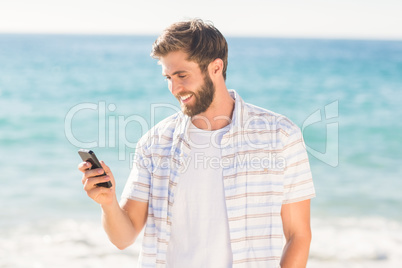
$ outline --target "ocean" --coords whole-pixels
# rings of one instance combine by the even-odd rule
[[[155,36],[49,35],[24,35],[2,34],[0,38],[0,192],[0,268],[55,267],[135,267],[141,239],[124,251],[117,250],[109,241],[101,226],[99,206],[86,196],[81,183],[81,174],[77,169],[80,159],[76,151],[80,148],[91,148],[110,166],[116,179],[117,194],[120,195],[129,173],[136,141],[156,123],[179,109],[177,101],[170,93],[161,74],[161,67],[149,55]],[[313,237],[308,267],[402,267],[402,141],[402,41],[336,40],[256,38],[228,38],[229,48],[228,87],[236,90],[245,101],[287,116],[302,129],[310,160],[317,196],[313,199],[311,212]]]

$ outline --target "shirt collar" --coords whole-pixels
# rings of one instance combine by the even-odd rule
[[[237,92],[234,90],[228,90],[229,93],[231,97],[235,100],[235,104],[234,109],[232,115],[232,120],[229,126],[228,132],[232,132],[238,129],[242,128],[244,122],[243,121],[243,116],[244,102]],[[191,118],[181,112],[179,112],[179,117],[181,117],[180,123],[179,124],[175,131],[175,137],[182,137],[183,140],[187,142],[189,139],[189,127],[191,123]]]

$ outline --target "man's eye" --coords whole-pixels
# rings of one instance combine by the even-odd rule
[[[167,81],[171,79],[170,77],[165,77],[165,79],[163,80]]]
[[[186,77],[186,75],[179,75],[178,77],[182,79]]]

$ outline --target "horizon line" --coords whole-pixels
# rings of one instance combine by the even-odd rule
[[[355,36],[327,35],[328,36],[320,35],[280,35],[258,34],[224,34],[225,38],[256,38],[279,39],[298,39],[321,40],[335,40],[368,41],[402,41],[402,37],[386,37],[364,36]],[[0,31],[0,35],[51,35],[58,36],[56,35],[71,36],[131,36],[154,37],[158,37],[161,33],[151,33],[117,32],[39,32],[4,32]]]

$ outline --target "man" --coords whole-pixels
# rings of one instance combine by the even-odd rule
[[[235,91],[228,91],[225,84],[228,50],[226,40],[216,28],[199,20],[192,20],[171,25],[153,44],[152,56],[159,60],[170,91],[179,101],[183,111],[167,118],[158,124],[139,140],[136,150],[133,169],[128,180],[119,206],[114,188],[95,187],[97,183],[110,180],[114,186],[115,181],[109,167],[102,163],[107,176],[97,177],[102,170],[88,170],[90,163],[80,163],[79,168],[84,174],[82,180],[85,190],[91,198],[101,205],[103,226],[113,244],[122,249],[132,244],[146,223],[139,263],[143,267],[306,267],[311,237],[310,224],[310,199],[315,195],[307,156],[300,129],[285,117],[244,102]],[[287,240],[283,248],[283,234]]]

